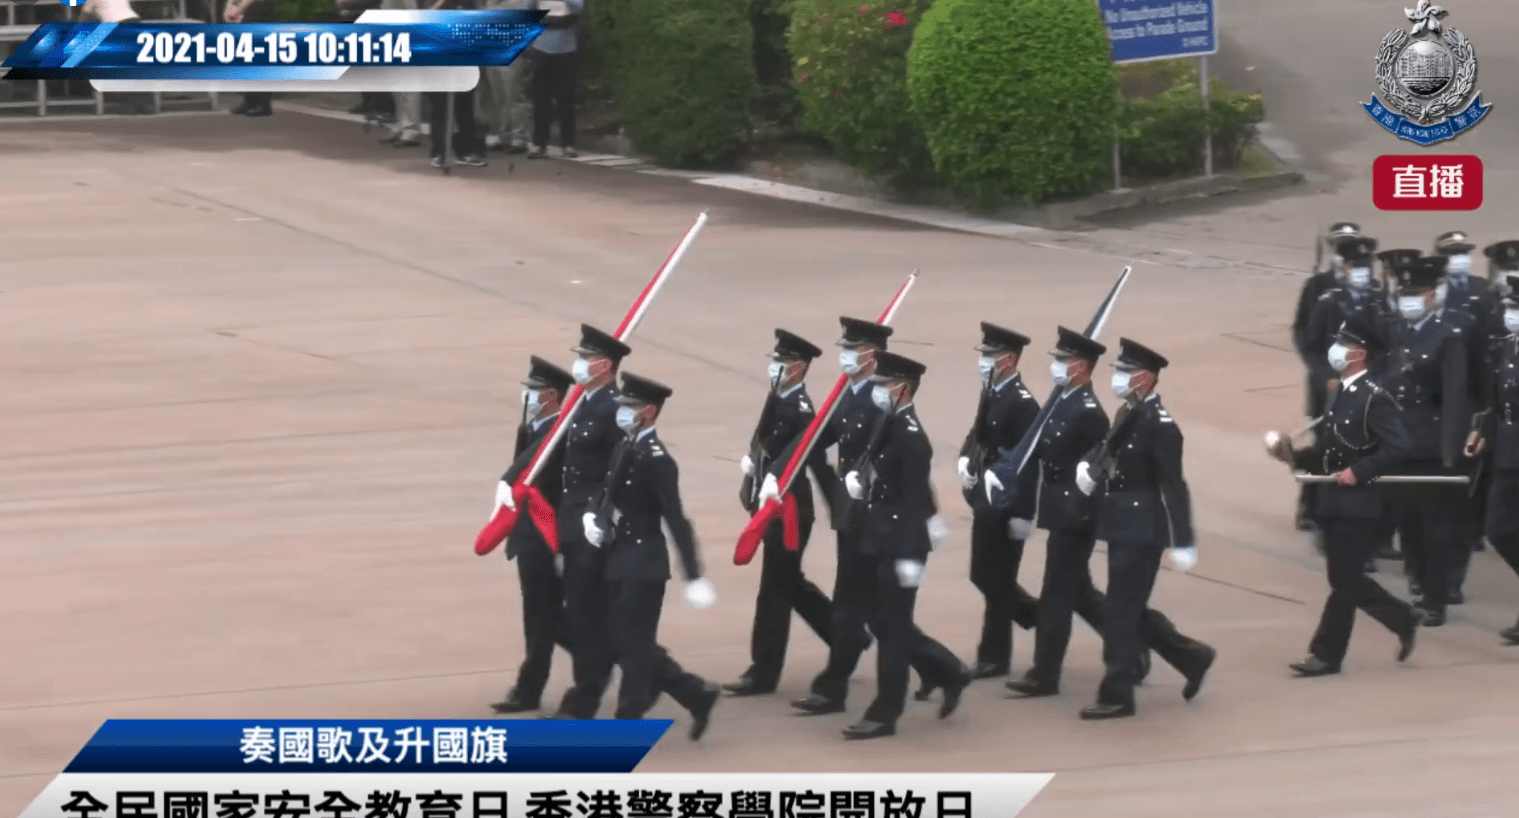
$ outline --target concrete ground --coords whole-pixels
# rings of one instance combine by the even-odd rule
[[[1397,667],[1394,638],[1363,621],[1342,677],[1294,681],[1285,666],[1302,655],[1325,590],[1317,559],[1291,526],[1292,480],[1260,451],[1261,432],[1300,424],[1300,369],[1284,331],[1314,228],[1357,215],[1372,229],[1408,227],[1422,244],[1447,224],[1426,218],[1377,219],[1353,185],[1075,234],[1031,233],[1017,241],[946,232],[561,161],[505,163],[447,178],[342,123],[284,114],[259,122],[223,117],[17,125],[0,131],[5,252],[0,254],[1,366],[0,597],[0,811],[22,809],[106,717],[478,717],[506,688],[521,650],[514,571],[498,556],[475,558],[471,549],[511,443],[519,381],[530,353],[567,361],[581,320],[609,328],[698,211],[709,209],[711,223],[640,329],[626,367],[676,388],[661,433],[682,466],[684,493],[722,599],[711,612],[669,606],[662,639],[691,669],[721,682],[744,669],[756,567],[732,567],[729,550],[745,519],[736,502],[738,468],[764,387],[764,354],[777,324],[826,344],[841,314],[873,316],[912,267],[924,274],[898,318],[898,349],[930,365],[919,412],[940,454],[935,477],[942,497],[957,496],[951,458],[974,412],[976,321],[990,319],[1052,342],[1056,323],[1080,327],[1125,262],[1137,267],[1109,333],[1142,339],[1174,360],[1161,389],[1184,430],[1203,561],[1193,575],[1163,574],[1155,601],[1188,632],[1221,648],[1209,693],[1187,706],[1176,673],[1158,668],[1132,721],[1093,725],[1075,719],[1101,674],[1097,638],[1078,626],[1060,698],[1008,702],[999,683],[981,683],[947,724],[917,704],[894,740],[844,746],[841,718],[795,719],[787,705],[822,663],[822,647],[798,624],[782,690],[775,698],[724,702],[703,746],[675,734],[646,761],[647,770],[1054,771],[1059,775],[1026,813],[1037,818],[1122,811],[1127,815],[1510,815],[1519,800],[1505,778],[1519,752],[1519,655],[1495,639],[1519,605],[1514,577],[1489,553],[1475,560],[1468,604]],[[918,610],[926,629],[969,657],[981,613],[966,578],[968,517],[951,498],[956,535],[934,558]],[[807,567],[825,587],[831,576],[830,537],[821,532]],[[1039,395],[1050,388],[1042,356],[1030,355],[1027,378]],[[855,678],[851,717],[869,700],[873,667]],[[1038,585],[1042,541],[1025,558],[1024,585]],[[549,695],[557,697],[569,669],[560,657]],[[810,382],[820,396],[834,373],[819,371]],[[655,714],[683,719],[668,702]]]

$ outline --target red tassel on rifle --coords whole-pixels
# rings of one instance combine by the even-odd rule
[[[751,562],[763,542],[763,535],[777,512],[781,511],[781,504],[771,499],[759,508],[739,536],[734,555],[734,565],[746,565]]]
[[[515,527],[518,514],[516,509],[522,506],[526,490],[520,483],[512,487],[514,507],[501,506],[489,522],[479,533],[475,541],[475,554],[482,556],[489,554],[502,544]]]
[[[527,508],[531,519],[554,554],[559,553],[559,548],[556,513],[553,507],[535,486],[527,489]]]
[[[782,509],[783,532],[785,547],[791,551],[797,551],[800,546],[800,529],[797,503],[793,494],[788,492],[783,496]]]

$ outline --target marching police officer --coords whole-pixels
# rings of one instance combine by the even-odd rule
[[[1017,369],[1021,354],[1030,339],[1019,333],[982,321],[982,342],[977,348],[983,387],[975,419],[960,451],[957,469],[972,514],[970,579],[984,597],[984,613],[973,676],[978,679],[1005,676],[1010,672],[1014,622],[1027,631],[1035,626],[1038,602],[1018,584],[1017,577],[1035,509],[1035,495],[1018,496],[1010,508],[993,508],[984,491],[975,490],[980,477],[999,453],[1016,448],[1039,414],[1039,403],[1025,386]]]
[[[932,448],[916,415],[913,400],[926,368],[922,364],[882,350],[876,354],[871,399],[887,416],[887,430],[856,470],[846,473],[844,484],[850,498],[865,502],[865,521],[855,569],[867,593],[870,626],[879,641],[877,657],[877,695],[859,722],[844,729],[846,739],[866,739],[893,735],[907,699],[910,666],[915,666],[926,685],[943,690],[940,719],[953,713],[971,679],[970,673],[946,647],[923,633],[914,622],[914,609],[928,554],[942,541],[942,532],[930,528],[937,513],[931,482]]]
[[[1312,448],[1294,451],[1288,439],[1278,432],[1267,433],[1267,450],[1275,457],[1309,473],[1335,476],[1335,483],[1320,485],[1317,500],[1318,520],[1325,539],[1328,580],[1331,588],[1306,658],[1289,666],[1301,677],[1338,674],[1348,648],[1357,609],[1365,612],[1399,637],[1398,662],[1410,656],[1422,615],[1411,605],[1395,598],[1361,569],[1376,545],[1377,527],[1385,507],[1378,487],[1371,481],[1401,465],[1411,446],[1399,409],[1389,393],[1367,376],[1367,362],[1377,336],[1363,317],[1352,317],[1343,324],[1326,356],[1341,382],[1331,393]]]
[[[1400,318],[1389,329],[1390,372],[1383,384],[1401,406],[1412,445],[1406,470],[1415,475],[1456,475],[1472,417],[1468,381],[1468,349],[1459,324],[1436,311],[1436,291],[1444,270],[1444,257],[1425,257],[1399,270],[1398,305]],[[1467,489],[1460,486],[1416,484],[1395,492],[1398,526],[1407,566],[1420,591],[1426,626],[1442,626],[1451,597],[1449,583],[1457,549],[1469,549],[1463,525],[1467,509]]]
[[[690,607],[705,611],[717,601],[711,582],[704,578],[693,529],[684,511],[679,489],[678,466],[659,439],[655,424],[666,400],[674,393],[668,386],[624,372],[615,415],[616,427],[626,435],[615,449],[599,507],[585,511],[580,521],[587,544],[605,553],[604,572],[609,595],[610,635],[622,676],[615,719],[642,719],[661,693],[667,693],[692,714],[690,738],[697,741],[705,732],[719,695],[717,687],[684,670],[656,640],[671,567],[664,527],[668,527],[686,579],[685,600]]]
[[[1489,381],[1490,397],[1486,411],[1479,415],[1467,442],[1466,452],[1472,456],[1490,453],[1493,472],[1486,509],[1485,532],[1496,552],[1515,572],[1519,574],[1519,289],[1519,275],[1506,275],[1502,318],[1506,335],[1497,344],[1493,376]],[[1519,266],[1519,242],[1509,242],[1509,249],[1488,252],[1490,257],[1502,256],[1508,263]],[[1519,645],[1519,622],[1499,634],[1507,644]]]
[[[578,354],[570,372],[583,391],[581,401],[570,421],[564,441],[563,495],[557,513],[560,548],[564,558],[566,608],[571,631],[574,684],[564,695],[555,718],[594,719],[606,689],[616,659],[607,629],[609,599],[604,576],[604,553],[586,541],[581,518],[603,492],[614,450],[625,435],[617,426],[616,374],[622,360],[632,352],[628,346],[604,331],[583,323],[580,343],[571,350]]]
[[[491,706],[497,713],[514,714],[538,710],[551,668],[554,645],[570,648],[564,612],[564,585],[555,564],[557,559],[529,514],[520,514],[505,544],[506,559],[516,561],[521,595],[525,655],[515,683],[503,699]],[[498,484],[496,507],[514,505],[512,485],[531,464],[538,448],[551,431],[573,381],[571,374],[538,356],[531,356],[529,376],[523,381],[523,421],[518,430],[515,459]],[[562,447],[554,448],[536,486],[550,506],[557,506],[563,493]]]
[[[1125,404],[1118,412],[1106,442],[1076,467],[1077,487],[1088,496],[1101,486],[1103,490],[1096,537],[1108,543],[1108,578],[1104,623],[1104,662],[1106,669],[1095,703],[1080,711],[1083,719],[1108,719],[1135,714],[1134,694],[1146,644],[1184,676],[1183,698],[1189,701],[1196,696],[1217,655],[1213,648],[1181,634],[1164,614],[1147,607],[1164,552],[1169,549],[1174,566],[1186,572],[1198,561],[1189,492],[1182,470],[1182,434],[1154,391],[1160,371],[1169,364],[1165,357],[1127,338],[1121,338],[1112,387]]]
[[[826,644],[831,643],[832,613],[829,598],[803,574],[802,559],[816,515],[811,485],[804,470],[793,481],[789,490],[795,502],[800,541],[795,551],[786,547],[782,520],[777,520],[765,531],[760,580],[751,637],[751,665],[737,681],[723,686],[732,696],[753,696],[775,692],[785,659],[793,609]],[[816,413],[804,383],[811,362],[822,355],[822,349],[785,329],[775,329],[776,340],[769,365],[770,386],[751,444],[751,452],[740,460],[744,477],[741,500],[750,513],[759,508],[757,475],[767,474],[785,448],[805,431]],[[822,448],[813,448],[807,466],[816,477],[827,504],[837,481]]]
[[[1389,338],[1394,326],[1403,320],[1398,310],[1398,284],[1400,272],[1423,257],[1423,252],[1415,249],[1400,248],[1381,251],[1376,255],[1381,263],[1382,297],[1374,300],[1370,316],[1376,333],[1382,340]],[[1398,529],[1397,493],[1383,490],[1382,494],[1385,509],[1378,531],[1376,555],[1382,559],[1403,560],[1405,555],[1393,541]],[[1369,378],[1385,386],[1398,368],[1398,363],[1392,359],[1382,344],[1374,344],[1370,351]],[[1412,565],[1405,560],[1403,568],[1412,583]],[[1370,561],[1368,571],[1375,574],[1375,562]]]

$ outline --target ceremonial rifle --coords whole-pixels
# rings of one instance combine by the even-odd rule
[[[595,525],[603,532],[603,543],[611,536],[615,522],[614,518],[615,508],[613,501],[614,486],[619,479],[632,450],[636,445],[636,439],[630,435],[617,446],[608,469],[607,479],[593,508]]]
[[[749,445],[749,456],[752,468],[752,474],[745,475],[741,485],[740,494],[741,503],[746,511],[752,513],[759,507],[758,496],[764,477],[757,477],[766,473],[770,464],[763,446],[763,436],[770,423],[780,399],[775,391],[779,382],[772,382]]]
[[[1110,476],[1116,457],[1116,451],[1121,442],[1126,440],[1140,413],[1137,399],[1127,398],[1118,415],[1098,451],[1097,457],[1089,464],[1089,475],[1095,483]]]
[[[987,495],[993,506],[999,508],[1008,508],[1013,502],[1013,489],[1032,455],[1036,443],[1054,408],[1063,388],[1056,386],[1017,446],[994,465],[992,470],[1003,487],[1000,491]],[[1132,273],[1132,266],[1125,266],[1083,334],[1087,338],[1097,340],[1116,306],[1117,299]]]
[[[991,464],[991,450],[984,427],[993,393],[991,376],[983,384],[977,410],[973,422],[971,437],[971,445],[966,455],[970,465],[971,473],[979,478]]]
[[[841,375],[802,435],[801,440],[777,481],[781,500],[770,499],[755,512],[739,537],[735,549],[734,564],[747,565],[757,553],[765,531],[777,513],[782,513],[785,527],[785,543],[788,549],[795,550],[800,546],[794,499],[789,492],[790,485],[802,471],[821,431],[836,410],[838,401],[849,380],[848,375]],[[919,272],[915,270],[906,279],[879,317],[877,323],[885,325],[889,324],[905,296],[914,284]]]
[[[580,405],[585,390],[578,383],[569,392],[550,432],[539,446],[533,460],[512,488],[515,508],[502,507],[476,538],[475,550],[478,555],[488,554],[501,544],[515,527],[518,509],[525,507],[552,550],[557,554],[558,542],[555,511],[533,484],[549,461],[549,453],[562,442],[574,414]],[[620,341],[626,341],[646,313],[657,294],[681,260],[707,221],[707,213],[703,211],[638,296],[613,334]]]

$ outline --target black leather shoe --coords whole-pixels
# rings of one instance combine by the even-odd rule
[[[824,715],[844,712],[846,708],[844,703],[815,694],[811,694],[803,698],[792,701],[792,706],[800,711],[805,715]]]
[[[1458,588],[1454,588],[1448,591],[1447,600],[1447,605],[1463,605],[1467,602],[1462,590]]]
[[[931,699],[933,693],[937,690],[936,686],[925,684],[914,693],[914,700],[920,702],[925,702]]]
[[[893,736],[896,732],[894,725],[881,723],[868,720],[864,720],[843,729],[843,735],[848,740],[861,740]]]
[[[1499,633],[1500,638],[1504,640],[1506,644],[1512,646],[1519,645],[1519,623],[1514,626],[1506,629]]]
[[[1033,698],[1058,695],[1059,690],[1058,684],[1045,682],[1025,676],[1019,679],[1007,681],[1005,684],[1006,688],[1024,698]]]
[[[1141,654],[1140,664],[1136,684],[1144,684],[1151,671],[1152,665],[1152,654],[1148,649]]]
[[[1103,720],[1135,716],[1136,711],[1135,705],[1131,703],[1125,704],[1114,704],[1098,702],[1083,708],[1080,712],[1080,717],[1084,720]]]
[[[1423,615],[1423,627],[1442,627],[1446,622],[1446,613],[1443,611],[1425,611]]]
[[[1010,671],[1008,665],[982,661],[978,663],[971,672],[971,677],[978,680],[983,679],[1003,677],[1008,675]]]
[[[1290,664],[1289,667],[1300,677],[1316,677],[1336,674],[1340,672],[1340,667],[1332,665],[1317,657],[1311,655],[1301,661]]]
[[[708,729],[711,715],[720,697],[720,689],[715,685],[708,684],[704,692],[703,697],[690,711],[693,719],[689,732],[690,741],[699,741]]]
[[[576,716],[561,710],[541,715],[540,718],[546,720],[578,720]]]
[[[748,677],[744,677],[735,682],[724,684],[723,689],[730,697],[748,697],[772,694],[776,691],[776,685],[763,685]]]
[[[968,674],[957,682],[943,688],[943,697],[938,713],[939,719],[945,719],[954,713],[960,704],[964,692],[972,681]]]
[[[503,700],[491,705],[492,710],[500,714],[517,714],[536,711],[540,709],[540,703],[536,700],[529,700],[522,698],[515,690],[508,693]]]
[[[272,115],[272,107],[264,106],[259,106],[247,110],[243,115],[247,117],[266,117]]]
[[[1405,662],[1414,650],[1416,636],[1421,623],[1416,611],[1414,616],[1410,616],[1408,624],[1405,628],[1397,633],[1399,640],[1399,650],[1396,657],[1398,662]]]
[[[1190,701],[1196,697],[1201,690],[1207,674],[1216,660],[1217,653],[1214,648],[1206,647],[1205,652],[1195,668],[1186,675],[1186,682],[1182,693],[1184,700]]]

